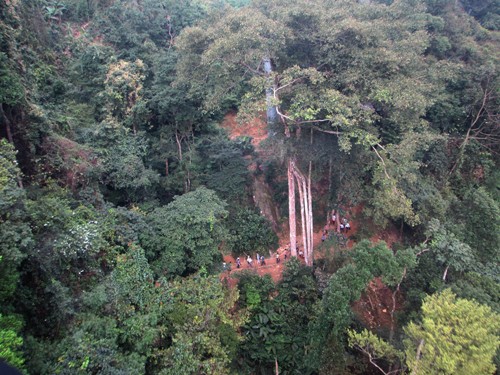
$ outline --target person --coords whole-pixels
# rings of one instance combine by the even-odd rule
[[[280,263],[280,257],[279,253],[276,253],[276,263]]]
[[[333,225],[335,225],[336,221],[336,217],[335,210],[334,211],[333,209],[332,214],[331,220]]]
[[[241,261],[239,257],[237,257],[236,259],[236,263],[238,270],[241,266]]]
[[[265,264],[265,259],[263,255],[261,255],[260,262],[263,267]]]
[[[258,252],[256,255],[257,264],[260,264],[260,257]]]
[[[346,222],[345,227],[346,233],[349,232],[350,228],[351,230],[350,223],[348,222]]]
[[[299,253],[299,257],[303,258],[304,256],[304,254],[302,250],[300,250]]]
[[[226,262],[223,262],[223,268],[222,266],[224,272],[225,271],[227,270],[227,266]]]
[[[285,248],[284,257],[285,262],[287,259],[288,250],[286,249]]]
[[[253,267],[252,264],[253,261],[251,257],[249,255],[247,258],[247,262],[249,266],[249,267]]]
[[[326,239],[326,235],[324,232],[321,238],[321,240],[323,243]]]
[[[341,223],[340,226],[340,232],[343,233],[344,229],[344,224]]]

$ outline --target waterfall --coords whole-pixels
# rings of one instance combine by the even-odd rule
[[[267,114],[267,118],[268,124],[275,122],[277,117],[277,112],[276,107],[272,104],[273,98],[273,90],[274,82],[271,76],[272,70],[272,66],[270,57],[263,58],[264,72],[268,76],[269,80],[269,85],[266,91]]]

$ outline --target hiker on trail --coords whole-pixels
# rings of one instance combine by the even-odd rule
[[[226,262],[223,262],[222,267],[224,272],[225,271],[227,270],[227,266]]]
[[[257,263],[260,264],[260,257],[258,253],[257,252],[256,257]]]
[[[345,228],[346,233],[349,232],[350,228],[351,230],[350,224],[351,223],[347,222],[346,221]]]
[[[276,263],[280,263],[280,256],[278,252],[276,254]]]
[[[344,224],[341,223],[340,226],[340,232],[343,233],[344,229]]]
[[[334,226],[336,222],[336,217],[335,210],[332,211],[331,221]]]
[[[251,257],[249,255],[247,258],[247,262],[250,268],[251,268],[253,267],[252,263],[253,261]]]
[[[321,240],[323,243],[326,239],[326,235],[327,234],[323,233],[321,239]]]
[[[289,250],[285,249],[284,254],[284,259],[286,262],[287,259],[288,251]]]
[[[261,255],[260,260],[261,266],[264,266],[265,264],[265,259],[263,255]]]
[[[241,261],[239,257],[237,257],[236,259],[236,263],[238,270],[241,266]]]
[[[300,258],[304,258],[304,254],[302,250],[299,251],[299,256]]]

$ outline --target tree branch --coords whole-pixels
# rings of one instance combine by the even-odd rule
[[[384,171],[384,173],[389,181],[391,178],[388,173],[386,167],[385,161],[384,160],[378,152],[374,146],[371,146],[374,151],[380,160],[381,160]]]

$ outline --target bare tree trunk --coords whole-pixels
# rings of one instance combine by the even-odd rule
[[[405,267],[401,278],[395,290],[392,294],[392,308],[390,313],[391,319],[391,323],[389,337],[389,342],[393,342],[394,332],[394,315],[396,308],[396,296],[397,294],[400,290],[400,286],[406,275],[407,271],[406,267]]]
[[[294,175],[297,180],[298,187],[299,193],[299,197],[301,216],[302,237],[304,258],[306,258],[307,246],[307,237],[305,227],[306,225],[305,220],[306,222],[305,213],[305,196],[304,185],[300,175],[298,174],[296,169],[294,167]]]
[[[166,176],[170,175],[169,174],[169,165],[168,158],[166,158],[165,163],[165,168]]]
[[[308,203],[307,201],[309,216],[308,215],[309,233],[309,239],[308,260],[307,264],[312,267],[313,265],[313,236],[314,232],[313,223],[312,200],[311,183],[312,165],[312,161],[310,161],[309,166],[309,171],[307,183],[307,189]]]
[[[332,183],[332,175],[333,163],[331,155],[329,158],[329,163],[328,182],[329,183],[328,190],[328,199],[332,198],[331,197]],[[328,218],[328,223],[330,220],[330,218]]]
[[[182,146],[181,144],[182,138],[180,137],[179,136],[177,129],[175,132],[175,137],[178,149],[179,162],[182,162],[183,158],[182,150]]]
[[[277,359],[275,356],[275,375],[279,375],[279,368]]]
[[[305,240],[304,242],[305,244],[304,258],[306,265],[309,265],[308,262],[310,250],[310,238],[309,234],[310,230],[309,213],[308,199],[307,188],[307,183],[305,178],[303,176],[302,181],[302,186],[304,194],[303,199],[304,208],[305,230],[304,236]]]
[[[445,281],[446,283],[446,279],[449,268],[449,266],[446,266],[445,270],[444,271],[442,279],[444,283]]]
[[[290,241],[290,246],[291,256],[297,257],[296,242],[296,214],[295,205],[296,207],[295,198],[295,182],[292,169],[292,161],[293,160],[289,159],[288,164],[288,178],[289,198],[289,223],[290,235],[289,233]]]
[[[307,181],[302,172],[297,168],[292,161],[291,166],[293,175],[297,182],[299,190],[299,195],[301,211],[302,225],[302,232],[304,251],[304,256],[306,264],[312,266],[313,238],[312,202],[310,179],[310,174]]]
[[[415,366],[412,371],[411,374],[412,375],[417,375],[418,373],[418,364],[420,360],[421,354],[424,344],[424,339],[422,339],[419,344],[418,348],[417,349]]]

